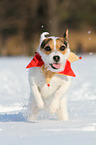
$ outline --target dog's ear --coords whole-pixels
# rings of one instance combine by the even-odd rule
[[[68,29],[67,29],[64,34],[65,35],[63,35],[66,41],[68,42]]]
[[[43,40],[46,39],[47,35],[49,35],[49,33],[47,32],[43,32],[40,37],[40,42],[42,43]]]

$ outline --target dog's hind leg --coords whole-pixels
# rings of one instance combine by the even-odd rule
[[[67,121],[68,120],[68,116],[67,105],[67,97],[65,95],[60,101],[59,108],[57,112],[58,118],[58,120],[62,120]]]
[[[27,120],[27,121],[31,122],[37,120],[38,118],[38,108],[33,108],[31,113],[28,115]]]

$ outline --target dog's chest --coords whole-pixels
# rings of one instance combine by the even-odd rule
[[[42,68],[33,68],[31,71],[30,76],[31,74],[31,81],[34,81],[38,87],[39,90],[43,98],[47,98],[48,97],[54,93],[55,93],[58,88],[59,90],[59,87],[65,84],[65,86],[67,82],[68,84],[68,80],[67,76],[59,75],[57,74],[53,76],[50,82],[50,87],[47,86],[44,75],[41,69]]]
[[[59,88],[62,84],[62,81],[61,83],[60,78],[55,75],[55,76],[51,79],[50,84],[49,88],[45,81],[44,82],[42,85],[39,85],[40,90],[41,94],[44,98],[46,98],[56,92],[57,88],[58,90]]]

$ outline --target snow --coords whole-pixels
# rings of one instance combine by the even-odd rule
[[[89,29],[88,34],[91,34],[91,31]]]
[[[96,58],[96,54],[90,55],[83,55],[83,59],[73,63],[72,67],[77,76],[76,78],[72,78],[72,82],[71,87],[68,93],[68,103],[69,121],[65,122],[61,121],[57,121],[55,115],[50,115],[45,112],[41,113],[38,121],[30,123],[25,120],[22,114],[26,108],[26,105],[28,101],[29,95],[30,89],[29,91],[28,76],[28,71],[26,68],[27,64],[31,61],[31,57],[0,57],[0,144],[3,145],[59,145],[96,145],[96,64],[95,66]]]

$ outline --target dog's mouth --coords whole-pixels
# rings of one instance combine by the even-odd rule
[[[54,64],[50,64],[53,69],[58,69],[62,66],[61,65],[60,63],[52,63]]]

